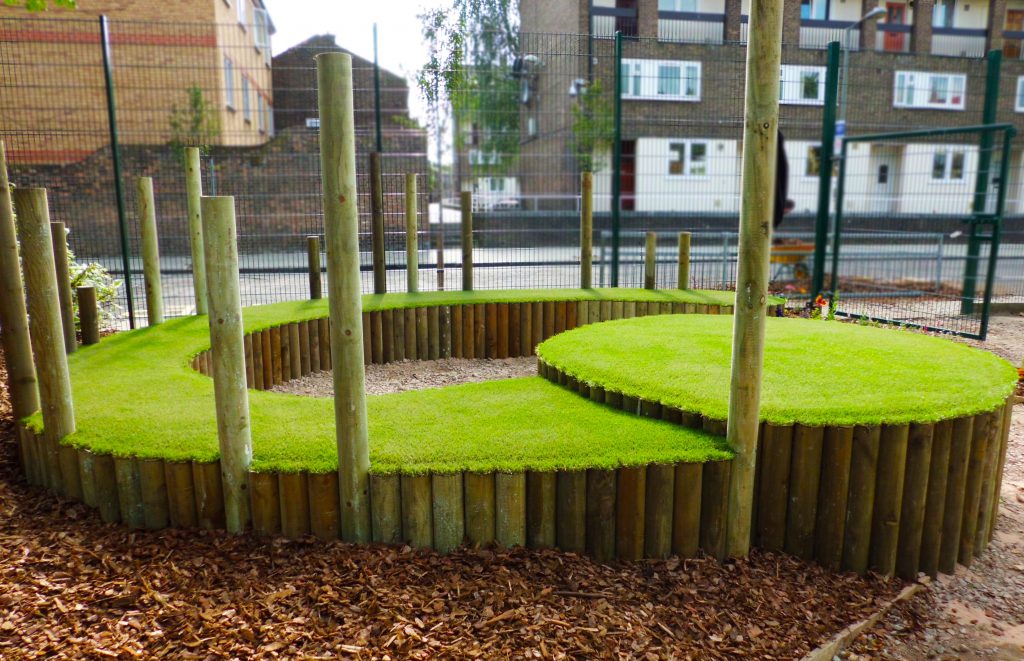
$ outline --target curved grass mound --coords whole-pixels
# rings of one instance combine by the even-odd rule
[[[768,318],[762,391],[762,420],[777,424],[831,425],[925,423],[991,411],[1004,404],[1018,377],[1010,363],[986,352],[940,338],[915,333],[799,319]],[[619,320],[575,329],[542,343],[537,350],[541,360],[573,378],[605,389],[720,420],[727,418],[732,332],[732,318],[703,315],[675,315]]]
[[[641,419],[589,402],[537,377],[369,397],[371,473],[406,474],[605,468],[652,463],[697,462],[732,458],[721,439],[659,421]],[[157,458],[174,461],[211,461],[219,457],[212,380],[189,368],[190,357],[210,347],[206,316],[178,319],[150,328],[118,334],[69,356],[78,431],[62,442],[122,457]],[[332,401],[270,392],[249,391],[254,451],[254,471],[327,472],[337,468]],[[365,297],[365,310],[511,300],[531,300],[530,292],[445,292],[432,294]],[[327,317],[326,301],[305,301],[244,309],[246,333],[285,322]],[[624,290],[596,293],[562,290],[531,293],[543,300],[619,299],[727,302],[729,297],[712,292],[650,292]],[[39,413],[29,423],[41,428]]]

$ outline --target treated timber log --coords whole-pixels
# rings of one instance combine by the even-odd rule
[[[518,303],[514,303],[509,305],[509,330],[508,334],[509,340],[509,352],[511,357],[520,357],[525,355],[523,350],[521,326],[522,318],[522,305]]]
[[[308,485],[305,472],[278,473],[278,484],[281,514],[281,530],[283,535],[288,538],[295,539],[305,536],[310,530],[309,501]]]
[[[497,305],[493,303],[488,303],[485,307],[486,311],[485,316],[485,354],[488,359],[493,359],[497,358],[497,336],[498,320]]]
[[[382,363],[390,363],[395,361],[395,319],[394,310],[389,309],[381,311],[383,353],[382,358]],[[404,324],[404,317],[399,309],[399,319]]]
[[[871,545],[872,517],[874,506],[876,486],[876,475],[879,459],[879,449],[881,430],[880,426],[858,426],[854,428],[846,518],[844,535],[842,568],[860,574],[866,573],[869,564]]]
[[[764,429],[761,475],[759,480],[757,534],[760,548],[772,551],[780,551],[784,548],[792,457],[793,427],[765,424]]]
[[[809,561],[814,556],[814,528],[816,521],[821,472],[824,428],[796,425],[794,429],[786,529],[785,549],[787,553]]]
[[[300,376],[306,376],[312,373],[311,364],[311,349],[309,339],[308,321],[297,322],[298,334]]]
[[[419,331],[418,314],[419,310],[412,308],[408,308],[404,311],[405,317],[405,348],[404,352],[406,360],[424,360],[426,356],[419,356]]]
[[[303,375],[302,366],[301,343],[300,327],[298,322],[294,322],[287,325],[290,363],[290,374],[289,378],[293,380],[299,378]]]
[[[991,521],[998,508],[998,498],[993,502],[996,485],[998,478],[998,466],[1002,448],[1004,407],[1000,407],[993,412],[993,424],[986,448],[977,521],[978,521],[974,542],[976,554],[984,553],[988,544]]]
[[[472,193],[468,191],[461,191],[460,198],[461,221],[460,226],[462,257],[462,291],[473,291],[473,228]]]
[[[271,382],[274,386],[282,384],[285,380],[284,375],[282,339],[280,326],[276,326],[269,329],[270,341],[270,351],[272,374]]]
[[[418,245],[417,178],[416,173],[407,173],[405,177],[404,193],[405,211],[406,251],[407,291],[411,293],[418,292]]]
[[[1014,404],[1016,400],[1015,395],[1011,395],[1003,411],[1003,425],[1000,437],[1000,449],[998,460],[995,486],[993,495],[992,514],[989,520],[988,537],[990,542],[994,534],[995,523],[998,518],[999,506],[1001,498],[1002,484],[1011,427]]]
[[[401,475],[401,509],[403,537],[412,546],[418,548],[433,548],[433,512],[432,481],[430,475]]]
[[[702,478],[700,545],[707,554],[721,561],[727,556],[726,533],[726,520],[728,508],[729,487],[733,461],[712,461],[704,464]]]
[[[307,236],[307,259],[310,299],[317,300],[322,298],[322,281],[321,252],[319,236]]]
[[[556,540],[556,476],[554,472],[543,472],[529,471],[527,475],[526,487],[527,491],[527,547],[532,548],[549,548],[555,546]]]
[[[166,528],[170,522],[170,514],[164,465],[163,460],[153,459],[139,459],[138,463],[143,504],[144,525],[146,529],[155,530]]]
[[[267,328],[260,331],[261,352],[263,364],[263,387],[267,390],[271,389],[274,385],[274,365],[271,329]]]
[[[406,322],[406,316],[404,310],[399,309],[391,311],[392,327],[392,353],[391,360],[400,361],[405,359],[406,343],[406,336],[405,332]],[[387,345],[385,342],[385,357],[387,361]],[[385,326],[388,321],[388,316],[385,312]],[[411,330],[414,333],[414,326]]]
[[[384,337],[383,314],[381,311],[370,312],[371,344],[371,362],[375,364],[380,364],[384,362]],[[325,346],[323,335],[321,338],[321,347]],[[327,345],[329,347],[329,337]]]
[[[924,520],[927,504],[928,482],[932,457],[933,442],[935,425],[931,424],[911,424],[908,438],[895,570],[896,574],[906,580],[915,580],[919,570]]]
[[[829,570],[838,571],[842,563],[845,528],[848,506],[848,498],[851,470],[854,428],[849,426],[841,427],[829,427],[825,429],[822,448],[821,475],[815,530],[815,560]]]
[[[544,314],[545,312],[543,303],[535,302],[530,304],[532,313],[531,326],[532,336],[531,343],[531,355],[536,352],[536,347],[545,339],[544,332]]]
[[[647,232],[645,238],[644,280],[644,288],[651,290],[656,289],[656,264],[657,234],[654,232]]]
[[[402,541],[401,478],[397,475],[370,475],[370,486],[372,541],[380,543],[398,543]]]
[[[94,458],[94,472],[95,490],[97,506],[102,520],[107,523],[117,523],[121,521],[120,503],[114,459],[111,455],[104,455],[96,454]]]
[[[194,298],[196,315],[207,314],[207,287],[204,246],[202,232],[201,198],[202,194],[202,177],[199,147],[185,147],[185,170],[188,222]]]
[[[464,315],[466,306],[457,305],[451,307],[451,340],[452,352],[451,357],[456,358],[464,358],[465,354],[463,338],[465,323]]]
[[[281,344],[281,382],[283,383],[291,380],[292,364],[292,352],[290,330],[291,324],[285,324],[279,327],[280,340]]]
[[[463,476],[460,472],[451,474],[435,474],[431,476],[431,483],[433,506],[433,548],[441,553],[449,553],[462,544],[465,536],[465,518]]]
[[[677,287],[680,289],[689,289],[690,261],[691,232],[679,232],[678,237],[677,281]]]
[[[118,503],[122,521],[130,527],[139,529],[145,527],[145,519],[143,497],[141,485],[141,477],[137,460],[133,458],[116,457],[114,461],[115,478],[117,487]]]
[[[197,518],[198,526],[205,529],[225,529],[227,524],[220,460],[211,462],[192,462],[193,483],[195,494]]]
[[[330,341],[330,320],[327,318],[320,318],[318,322],[319,343],[321,367],[321,371],[329,371],[333,369],[333,356]]]
[[[64,342],[66,353],[74,353],[77,348],[77,341],[74,317],[74,307],[68,258],[67,231],[63,222],[51,222],[51,236],[56,272],[56,279]]]
[[[514,546],[524,546],[526,542],[526,473],[495,473],[495,538],[498,544],[506,548]]]
[[[152,177],[138,177],[136,181],[137,207],[140,225],[141,245],[148,324],[152,326],[163,322],[163,311],[160,260]]]
[[[495,481],[493,473],[468,473],[463,474],[464,489],[465,535],[470,545],[485,546],[495,541],[496,529],[496,517],[495,508],[496,502]]]
[[[57,450],[60,475],[60,493],[70,500],[78,502],[82,500],[82,487],[80,474],[78,466],[78,454],[75,448],[64,445],[59,445]]]
[[[451,306],[442,306],[439,310],[439,319],[438,323],[439,329],[438,335],[439,345],[439,358],[446,359],[453,357],[453,339],[454,325],[452,317],[453,309]]]
[[[245,335],[243,338],[243,345],[245,357],[246,387],[250,389],[255,388],[255,362],[252,339],[251,335]]]
[[[870,566],[882,575],[893,575],[895,571],[908,443],[909,425],[883,425],[880,437],[873,516],[870,543]]]
[[[191,462],[177,462],[165,461],[164,465],[169,507],[170,522],[171,526],[179,528],[189,528],[196,527],[198,521],[197,517],[194,485],[191,467]]]
[[[589,290],[592,286],[592,280],[593,270],[592,266],[593,250],[593,179],[591,171],[581,172],[580,242],[581,246],[580,255],[580,276],[581,288]]]
[[[586,552],[597,561],[608,561],[616,556],[616,540],[615,527],[610,524],[616,520],[616,470],[590,469],[587,473],[586,518]]]
[[[370,178],[371,233],[372,253],[372,262],[374,289],[374,294],[385,294],[387,290],[386,284],[385,241],[384,212],[381,155],[380,151],[374,151],[369,154]],[[342,130],[353,130],[352,125],[345,127],[339,125],[335,128]],[[321,101],[326,97],[321,89]],[[353,172],[356,167],[353,161]],[[356,185],[353,181],[353,192]]]
[[[954,425],[952,420],[946,420],[938,423],[934,426],[926,496],[926,504],[923,518],[918,570],[934,578],[938,572],[938,568],[945,506],[952,434]]]
[[[321,539],[331,540],[338,539],[340,530],[340,521],[338,479],[337,471],[328,473],[311,473],[307,476],[309,495],[310,530],[313,535]]]
[[[995,441],[996,427],[996,413],[984,413],[975,416],[969,459],[964,491],[965,491],[958,561],[968,568],[972,562],[975,554],[975,537],[979,523],[978,518],[979,514],[982,485],[984,479],[985,461],[988,444]]]
[[[280,534],[281,530],[281,520],[278,476],[274,473],[252,472],[250,476],[251,506],[253,530],[259,535],[272,536]]]
[[[509,304],[505,303],[501,303],[496,305],[497,317],[496,358],[505,359],[509,357]]]
[[[80,482],[82,489],[82,501],[87,507],[98,508],[95,480],[95,454],[88,449],[78,449],[78,456]],[[26,430],[25,435],[33,451],[37,453],[39,448],[38,437],[30,430]],[[42,484],[42,477],[40,473],[36,473],[35,480],[32,484],[38,485]],[[162,461],[160,465],[161,485],[163,472]],[[37,465],[35,471],[41,471],[41,466]],[[38,456],[32,461],[39,462]]]
[[[976,416],[967,416],[955,419],[952,424],[951,440],[945,505],[944,510],[938,568],[942,573],[951,574],[955,571],[958,556],[963,519],[966,481],[971,449],[971,444]]]
[[[673,514],[675,466],[670,464],[652,464],[647,467],[644,503],[644,556],[650,558],[661,558],[668,557],[672,551]]]
[[[416,359],[421,360],[427,360],[429,357],[429,321],[427,308],[416,308],[415,313],[416,347]]]
[[[475,308],[474,313],[474,333],[475,357],[481,359],[487,357],[487,342],[486,338],[487,306],[484,304],[478,304],[473,306]]]
[[[587,476],[585,471],[558,471],[556,481],[556,543],[558,548],[566,552],[583,553],[586,549],[586,500]]]
[[[266,389],[265,378],[266,369],[264,364],[262,332],[257,331],[247,336],[251,338],[250,344],[253,358],[253,384],[255,389],[260,390]]]
[[[318,372],[322,371],[320,356],[319,329],[318,330],[319,321],[315,319],[308,321],[309,342],[310,352],[310,368],[312,372]],[[367,363],[369,357],[367,355]]]
[[[427,352],[426,359],[431,360],[436,360],[441,357],[440,346],[440,339],[441,335],[440,328],[440,307],[433,306],[426,309],[427,323]]]
[[[696,556],[700,543],[700,526],[703,464],[698,463],[683,463],[675,466],[673,509],[672,552],[680,557],[687,558]]]
[[[462,358],[472,359],[476,358],[475,327],[475,321],[476,307],[472,305],[461,305],[462,315],[462,323],[461,327],[462,331]]]

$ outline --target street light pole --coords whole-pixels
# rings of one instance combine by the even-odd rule
[[[850,32],[868,20],[876,19],[886,14],[886,10],[881,7],[876,6],[857,21],[845,28],[842,33],[842,40],[843,60],[841,69],[842,87],[842,91],[839,116],[839,121],[845,132],[846,115],[849,81],[849,55],[850,51],[849,40]]]

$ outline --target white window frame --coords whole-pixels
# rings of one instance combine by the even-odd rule
[[[701,98],[702,67],[699,61],[672,60],[622,59],[622,98],[626,100],[655,100],[699,102]],[[678,94],[659,93],[659,72],[662,67],[678,67],[680,75],[679,80],[680,90]],[[694,94],[687,93],[692,79]]]
[[[237,21],[244,30],[247,26],[248,14],[246,10],[249,0],[237,0]]]
[[[226,54],[223,57],[225,84],[225,107],[231,110],[236,110],[236,99],[234,83],[234,63]]]
[[[243,114],[243,119],[247,122],[251,123],[252,117],[252,111],[250,95],[250,86],[248,77],[243,73],[241,81],[242,106]]]
[[[670,140],[667,144],[668,151],[666,163],[666,179],[706,179],[710,177],[710,164],[711,142],[707,140],[695,139],[681,139],[679,140]],[[693,145],[704,145],[703,172],[694,174],[693,169]],[[672,163],[677,161],[681,153],[674,148],[682,145],[682,173],[672,173],[670,169]]]
[[[824,105],[825,83],[826,74],[826,67],[795,65],[782,65],[780,71],[780,103],[790,105]],[[817,87],[817,97],[812,99],[803,98],[803,83],[805,74],[817,74],[818,78]]]
[[[258,131],[261,135],[266,133],[265,116],[265,101],[261,93],[257,92],[256,96],[257,100],[257,117]]]
[[[952,110],[964,110],[967,91],[967,77],[963,74],[939,73],[916,71],[895,71],[893,82],[893,106],[897,108],[910,108]],[[947,99],[943,102],[933,101],[931,95],[937,85],[936,80],[944,79]],[[959,92],[958,100],[956,90]]]
[[[696,0],[658,0],[658,11],[681,12],[689,13],[698,11]],[[690,8],[686,8],[688,4]]]
[[[1019,113],[1024,112],[1024,76],[1019,76],[1017,80],[1015,103],[1015,112]]]
[[[967,157],[967,152],[963,149],[936,149],[933,153],[929,181],[932,183],[958,183],[966,181]],[[940,154],[945,156],[943,177],[934,177],[935,165],[935,160]],[[960,176],[956,178],[952,177],[953,161],[958,154],[961,157]]]

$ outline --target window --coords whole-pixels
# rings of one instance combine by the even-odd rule
[[[677,176],[704,177],[708,174],[707,157],[707,143],[699,141],[680,141],[669,143],[668,166],[668,176]]]
[[[493,177],[489,179],[489,188],[491,192],[503,192],[505,189],[505,182],[504,178]]]
[[[659,0],[658,5],[659,11],[672,12],[697,12],[696,0]]]
[[[933,11],[933,19],[932,23],[933,27],[944,28],[953,27],[953,21],[955,5],[955,0],[935,0]]]
[[[246,122],[251,122],[251,106],[249,90],[249,80],[243,73],[241,83],[241,91],[242,99],[243,117]]]
[[[933,156],[932,175],[932,180],[964,180],[965,156],[965,152],[961,151],[936,151]]]
[[[823,105],[826,71],[824,67],[811,67],[792,65],[782,65],[780,73],[780,103],[799,105]]]
[[[255,48],[260,51],[267,47],[268,43],[268,36],[266,11],[254,7],[253,15],[254,41]]]
[[[801,20],[826,20],[828,17],[828,0],[801,0]]]
[[[622,81],[622,98],[627,99],[654,99],[696,101],[700,101],[701,66],[699,62],[625,59],[622,63],[621,73]]]
[[[1016,90],[1015,105],[1015,112],[1024,112],[1024,76],[1018,77]]]
[[[268,135],[273,136],[274,134],[273,108],[271,104],[268,99],[265,105],[266,119],[266,123],[267,131]]]
[[[225,93],[226,107],[230,109],[236,108],[233,62],[225,55],[224,60]]]
[[[486,153],[478,149],[471,149],[468,153],[468,157],[470,165],[498,165],[499,159],[497,152],[493,151]]]
[[[937,74],[933,73],[896,71],[894,83],[894,107],[963,110],[966,88],[966,76],[961,74]]]
[[[246,5],[248,4],[248,0],[237,0],[237,14],[238,22],[244,27],[247,23],[247,18]]]
[[[265,101],[261,93],[257,93],[256,97],[257,99],[257,113],[258,131],[262,134],[266,132],[265,117]]]

